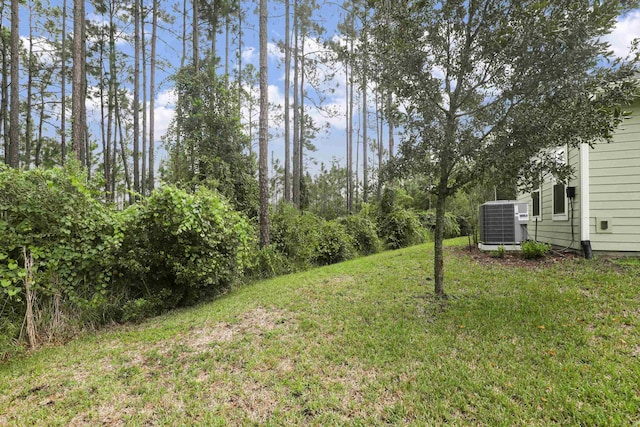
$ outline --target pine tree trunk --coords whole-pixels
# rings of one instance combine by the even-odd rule
[[[299,161],[300,136],[299,129],[300,125],[299,96],[299,72],[298,49],[298,30],[299,32],[298,17],[297,0],[294,0],[294,56],[293,54],[294,68],[293,97],[293,170],[293,185],[292,192],[294,205],[299,209],[300,207],[300,176],[299,172],[300,168]]]
[[[10,91],[11,95],[10,106],[10,130],[8,163],[10,167],[19,168],[19,142],[20,144],[19,117],[20,110],[19,103],[19,57],[19,0],[11,0],[11,37],[10,41],[11,45],[11,84]]]
[[[351,118],[349,98],[350,97],[349,72],[349,62],[345,60],[345,95],[346,121],[345,125],[346,161],[346,208],[348,212],[350,211],[351,201],[350,202],[351,174],[351,169],[352,165],[351,156],[352,156],[351,149],[351,133],[350,128]]]
[[[85,131],[86,127],[83,121],[85,101],[85,75],[83,74],[85,58],[83,54],[85,13],[83,0],[74,0],[74,30],[73,53],[73,75],[72,98],[72,108],[74,120],[72,122],[72,137],[73,147],[76,157],[84,167],[86,166],[85,141]]]
[[[146,14],[145,13],[143,0],[140,0],[140,12],[141,34],[142,75],[142,105],[142,148],[142,158],[141,162],[140,179],[141,192],[144,197],[147,193],[147,112],[147,65],[145,21]]]
[[[25,138],[24,161],[24,168],[29,169],[31,165],[31,157],[33,133],[32,104],[33,74],[33,32],[32,11],[30,6],[29,15],[29,29],[30,33],[29,38],[29,45],[27,61],[27,93],[25,117]]]
[[[139,91],[140,81],[140,13],[139,0],[133,0],[133,7],[134,33],[134,77],[133,100],[133,185],[135,193],[140,193],[140,157],[139,148],[140,140],[139,107],[140,95]]]
[[[259,180],[260,202],[260,243],[261,247],[265,247],[269,246],[270,240],[269,220],[268,171],[267,159],[268,155],[268,81],[267,55],[267,0],[260,0],[259,32],[260,54],[260,107],[259,140]]]
[[[2,39],[2,75],[0,109],[0,124],[2,127],[2,134],[4,145],[4,160],[5,164],[10,164],[10,147],[9,124],[9,110],[8,106],[9,94],[9,81],[10,77],[8,56],[9,52],[6,40],[3,36]],[[0,6],[0,18],[2,18],[4,14],[4,2]]]
[[[199,0],[193,0],[193,13],[192,36],[192,47],[193,61],[195,72],[197,73],[199,69],[199,31],[198,18]]]
[[[304,167],[304,152],[306,136],[305,98],[304,81],[305,83],[305,53],[304,48],[305,38],[303,33],[301,38],[300,67],[300,90],[299,88],[300,96],[300,127],[299,146],[298,153],[299,157],[298,162],[298,173],[300,208],[303,209],[303,196],[302,191],[303,187]]]
[[[362,127],[363,131],[362,135],[363,141],[363,200],[366,204],[368,201],[369,186],[368,179],[368,148],[367,121],[368,117],[367,94],[367,67],[368,63],[367,52],[367,33],[363,28],[363,40],[364,38],[363,47],[364,55],[363,64],[362,87]],[[363,24],[363,27],[366,27],[366,19]]]
[[[61,115],[60,120],[61,156],[61,162],[64,166],[66,159],[67,146],[66,141],[66,75],[67,69],[66,65],[67,59],[66,38],[67,34],[66,29],[67,5],[67,0],[63,0],[62,13],[62,23],[61,36],[62,40],[61,45]]]
[[[285,42],[284,46],[285,52],[285,71],[284,92],[285,96],[284,101],[284,122],[285,127],[284,132],[285,154],[284,177],[284,193],[285,201],[290,202],[291,200],[291,188],[290,165],[291,161],[290,146],[290,105],[289,107],[290,81],[291,53],[290,48],[290,0],[285,0]]]
[[[127,192],[129,196],[129,205],[133,204],[134,200],[132,193],[132,188],[128,165],[127,160],[125,142],[124,134],[121,115],[120,107],[118,98],[118,94],[116,92],[115,109],[115,116],[117,124],[119,135],[120,151],[124,172],[124,176],[126,184]]]
[[[394,157],[394,127],[392,121],[390,117],[392,113],[392,99],[393,95],[390,91],[387,98],[387,104],[388,126],[388,132],[389,154],[389,161]]]
[[[109,201],[109,194],[111,193],[110,186],[110,148],[108,136],[108,133],[105,129],[107,121],[105,115],[105,102],[104,85],[105,81],[104,64],[104,28],[103,26],[102,34],[103,40],[100,44],[99,60],[100,62],[100,88],[101,132],[101,137],[103,153],[103,174],[105,182],[104,192],[105,200]],[[107,90],[107,97],[109,94],[109,90]]]
[[[150,97],[149,120],[149,144],[148,179],[148,184],[147,186],[149,194],[153,191],[155,183],[155,178],[154,174],[155,168],[155,86],[156,52],[157,34],[158,0],[153,0],[152,21],[150,72]]]
[[[366,82],[367,80],[366,71],[363,72],[362,97],[362,128],[363,150],[363,200],[366,204],[368,201],[368,156],[367,149],[368,145],[367,143],[368,139],[367,130],[367,118],[368,114],[367,103],[367,86]]]
[[[117,154],[117,148],[115,126],[114,122],[115,110],[115,105],[117,93],[116,80],[116,61],[115,38],[115,28],[113,20],[115,15],[115,6],[112,4],[109,11],[109,78],[107,100],[107,134],[106,138],[107,142],[107,157],[109,160],[109,175],[110,183],[108,186],[110,191],[107,195],[107,200],[114,201],[117,189],[115,184],[116,178]]]

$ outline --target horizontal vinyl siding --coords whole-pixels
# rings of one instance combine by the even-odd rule
[[[640,105],[636,104],[632,110],[632,114],[630,118],[624,120],[615,133],[613,142],[596,144],[590,154],[590,237],[593,251],[640,251]],[[611,233],[598,233],[596,229],[596,218],[607,218],[611,225]]]
[[[573,240],[572,236],[571,224],[572,212],[570,202],[567,209],[568,216],[568,220],[553,220],[552,202],[553,192],[553,183],[551,179],[546,180],[542,186],[541,191],[541,220],[536,221],[532,218],[528,224],[528,231],[529,239],[536,239],[539,241],[551,244],[558,247],[570,247],[574,249],[580,249],[580,214],[579,163],[579,149],[570,149],[567,156],[568,163],[574,167],[576,172],[575,177],[568,182],[568,186],[575,186],[577,194],[573,204]],[[529,203],[530,214],[531,216],[532,208],[531,196],[521,198]]]

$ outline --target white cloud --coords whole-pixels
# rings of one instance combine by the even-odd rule
[[[248,63],[254,63],[257,57],[256,53],[256,49],[253,47],[248,47],[243,50],[241,55],[243,62]]]
[[[267,53],[269,57],[282,61],[284,60],[284,54],[277,45],[277,44],[269,42],[267,45]]]
[[[636,38],[640,38],[640,10],[634,10],[619,18],[611,34],[604,38],[609,42],[615,55],[619,57],[626,57],[630,50],[631,42]]]

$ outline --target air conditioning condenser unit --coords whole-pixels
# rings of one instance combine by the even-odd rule
[[[496,201],[488,202],[480,206],[479,218],[480,232],[480,249],[490,250],[494,250],[503,245],[507,250],[519,250],[522,242],[527,239],[528,205],[526,202],[522,202],[507,200]]]

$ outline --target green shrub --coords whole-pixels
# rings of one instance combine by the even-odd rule
[[[501,246],[498,246],[497,250],[492,252],[492,256],[495,258],[499,258],[501,259],[505,258],[506,254],[506,247],[503,245],[499,245]]]
[[[368,218],[362,215],[353,215],[340,218],[337,221],[344,227],[346,232],[350,238],[355,249],[360,255],[367,255],[379,252],[381,249],[381,243],[376,230],[375,224]]]
[[[551,247],[550,245],[545,243],[533,241],[524,241],[521,246],[522,254],[525,259],[535,259],[543,257],[550,251]]]
[[[458,217],[449,212],[445,212],[444,223],[444,237],[445,239],[457,237],[461,235],[461,228],[460,226],[461,222]],[[436,224],[436,210],[420,211],[419,216],[422,226],[430,230],[431,233],[434,233]]]
[[[321,218],[311,213],[299,213],[293,205],[284,203],[278,206],[271,216],[271,243],[277,251],[284,255],[296,270],[303,270],[308,268],[312,265],[315,252],[320,235],[320,229],[325,221]]]
[[[335,221],[327,221],[321,226],[318,240],[313,258],[313,262],[318,265],[326,265],[341,262],[353,258],[355,252],[350,237],[342,225]]]
[[[192,304],[203,298],[223,291],[242,275],[250,260],[250,251],[254,230],[242,216],[231,208],[229,204],[218,195],[204,188],[192,194],[171,186],[165,186],[157,190],[140,204],[131,207],[122,213],[123,218],[121,227],[122,243],[118,253],[124,275],[123,286],[129,287],[130,299],[151,299],[155,296],[162,295],[163,309]]]
[[[76,329],[87,322],[94,324],[109,320],[106,310],[109,305],[112,266],[114,258],[113,250],[115,243],[113,232],[115,223],[111,210],[95,199],[91,189],[84,185],[86,177],[72,164],[65,169],[33,170],[21,171],[0,166],[0,288],[0,305],[13,322],[22,322],[25,314],[25,279],[29,278],[35,301],[33,315],[31,319],[36,330],[36,338],[51,338],[56,334],[63,334],[65,329]],[[27,270],[24,259],[33,260],[32,268]],[[64,325],[58,319],[65,319]]]
[[[380,236],[384,239],[387,246],[392,249],[397,249],[424,242],[424,230],[421,225],[417,215],[413,211],[399,208],[396,208],[381,218],[378,227]]]
[[[276,250],[273,245],[268,247],[256,250],[254,254],[254,259],[247,275],[252,278],[258,279],[275,277],[293,272],[294,268],[288,260],[286,256]]]

